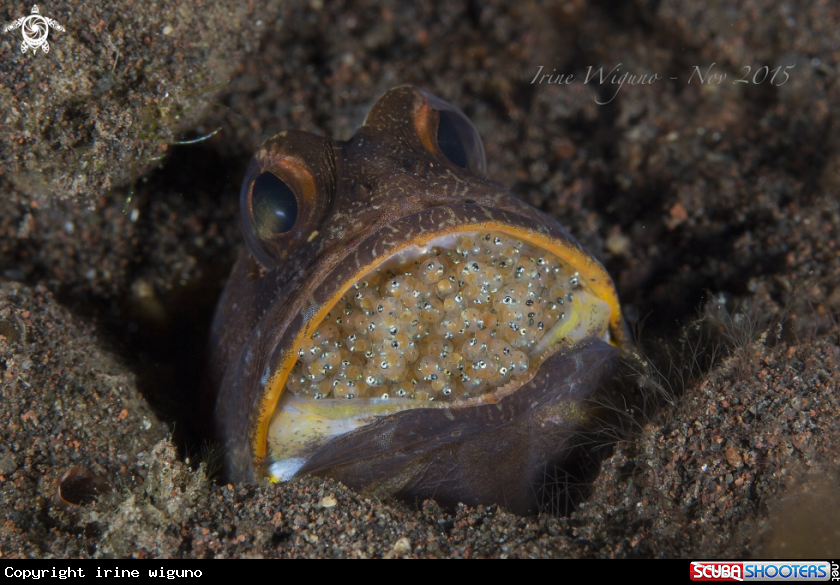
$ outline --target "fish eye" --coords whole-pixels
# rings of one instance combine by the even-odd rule
[[[425,98],[430,107],[438,114],[438,122],[436,136],[437,145],[443,155],[454,165],[467,170],[474,175],[486,179],[486,158],[483,144],[476,128],[465,114],[457,107],[421,89],[420,94]]]
[[[331,203],[334,190],[334,160],[331,141],[303,131],[289,130],[278,134],[266,140],[249,165],[240,188],[240,208],[243,237],[249,252],[263,268],[271,270],[310,241],[313,233],[317,233]]]
[[[282,234],[290,231],[295,225],[298,214],[298,203],[295,194],[288,185],[271,172],[263,172],[254,181],[252,189],[252,209],[255,225],[255,231],[260,238],[264,239],[276,234]]]
[[[466,168],[468,163],[466,149],[456,126],[458,120],[452,112],[444,111],[439,111],[439,123],[437,133],[437,139],[438,145],[445,156],[454,164],[459,167]]]

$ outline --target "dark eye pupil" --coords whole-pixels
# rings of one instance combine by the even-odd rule
[[[456,125],[461,122],[454,113],[443,110],[438,111],[439,117],[439,123],[437,133],[437,139],[439,147],[445,156],[454,164],[465,169],[468,163],[467,153]]]
[[[293,192],[286,183],[270,172],[263,172],[254,182],[252,190],[252,206],[255,223],[255,231],[260,238],[265,238],[275,234],[285,233],[292,229],[295,224],[298,212],[297,200]]]

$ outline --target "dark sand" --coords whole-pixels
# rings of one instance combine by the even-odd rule
[[[333,3],[237,3],[121,4],[102,9],[71,1],[39,6],[67,29],[50,35],[50,54],[19,54],[20,32],[0,35],[0,401],[0,557],[452,556],[457,557],[840,557],[840,327],[840,153],[836,123],[840,113],[840,8],[827,2],[669,0],[627,3],[616,13],[608,2],[491,3]],[[377,96],[405,81],[420,85],[463,108],[484,136],[490,176],[559,219],[603,262],[615,279],[629,320],[642,320],[640,353],[620,370],[628,402],[597,478],[581,500],[548,502],[539,518],[519,518],[496,506],[443,511],[432,502],[371,501],[334,482],[305,478],[280,485],[232,486],[205,479],[215,466],[202,391],[202,361],[209,319],[239,245],[237,194],[250,153],[263,139],[285,128],[298,128],[342,139],[349,137]],[[67,511],[54,500],[57,479],[74,465],[106,478],[113,490],[90,504]],[[618,87],[582,83],[588,67],[611,69],[621,62],[621,72],[662,76],[654,84]],[[530,84],[540,65],[577,77],[572,85]],[[788,68],[789,79],[754,83],[754,74],[763,66]],[[701,86],[692,68],[713,65],[724,82]],[[2,20],[28,15],[32,6],[16,2]],[[199,145],[173,145],[219,128],[221,132]],[[750,65],[749,83],[733,85]]]

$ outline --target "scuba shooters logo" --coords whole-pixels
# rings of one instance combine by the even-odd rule
[[[48,53],[50,49],[49,43],[47,41],[50,28],[60,31],[66,30],[54,19],[41,15],[38,6],[34,5],[29,16],[21,17],[6,25],[4,29],[4,33],[21,28],[23,40],[21,46],[21,52],[26,53],[30,48],[36,54],[39,47],[44,53]]]
[[[701,562],[695,561],[691,563],[691,570],[690,577],[692,581],[743,581],[743,563],[737,562]]]
[[[777,561],[773,562],[755,561],[692,561],[690,568],[690,580],[695,581],[819,581],[840,580],[836,575],[837,563],[830,563],[826,561]]]

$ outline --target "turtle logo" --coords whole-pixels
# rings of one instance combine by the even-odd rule
[[[23,39],[21,46],[21,52],[25,54],[30,47],[36,54],[39,46],[45,54],[49,52],[49,45],[47,41],[49,26],[59,31],[65,30],[56,20],[40,15],[38,6],[34,5],[29,16],[19,18],[6,26],[3,33],[21,28]]]

